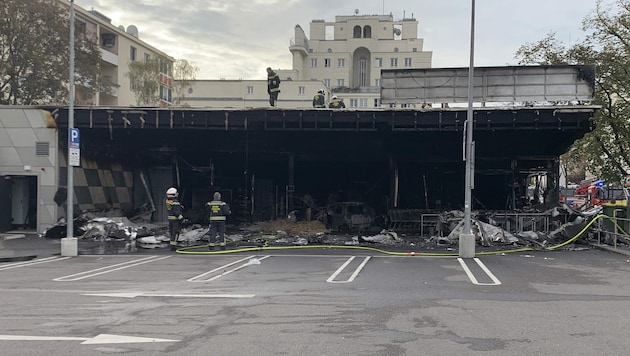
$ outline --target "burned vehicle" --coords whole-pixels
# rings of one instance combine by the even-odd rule
[[[335,231],[343,232],[360,231],[367,230],[372,227],[375,220],[375,213],[373,209],[367,205],[361,202],[338,202],[329,204],[326,208],[326,213],[324,217],[324,221],[326,228]]]

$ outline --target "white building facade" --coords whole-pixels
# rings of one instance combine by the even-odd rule
[[[117,26],[113,25],[108,17],[95,10],[87,10],[75,5],[75,16],[77,24],[75,31],[83,31],[89,38],[98,43],[101,53],[101,74],[104,80],[110,84],[110,91],[94,92],[76,86],[75,105],[98,106],[133,106],[137,103],[133,88],[134,83],[128,78],[129,64],[134,61],[147,61],[152,58],[159,58],[161,65],[159,77],[160,83],[160,99],[156,106],[170,106],[172,102],[173,65],[174,61],[172,57],[139,39],[139,29],[134,25],[130,25],[126,28],[121,25]],[[69,9],[69,1],[59,0],[60,5]]]
[[[354,16],[336,16],[334,22],[327,22],[323,20],[313,20],[310,24],[310,39],[299,24],[295,28],[295,36],[290,43],[290,50],[293,56],[293,69],[299,80],[315,80],[320,81],[351,108],[369,108],[380,107],[380,69],[431,68],[432,52],[423,51],[423,39],[418,38],[418,21],[413,18],[407,18],[395,21],[391,15],[356,15]]]

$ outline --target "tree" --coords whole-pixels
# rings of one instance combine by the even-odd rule
[[[174,67],[174,89],[175,93],[174,100],[174,106],[182,106],[186,96],[187,92],[187,88],[190,84],[190,82],[196,79],[196,75],[199,70],[199,68],[191,63],[184,59],[176,60]]]
[[[132,83],[132,89],[136,97],[137,106],[156,106],[160,99],[160,75],[161,69],[160,67],[162,59],[155,57],[151,57],[150,59],[144,62],[136,61],[129,62],[129,72],[125,73]]]
[[[58,0],[4,0],[0,6],[0,104],[19,105],[68,104],[69,60],[69,14]],[[81,27],[79,23],[75,28],[75,68],[77,79],[77,84],[93,90],[101,90],[105,85],[99,78],[100,55],[97,39],[89,38],[85,31],[81,31]]]
[[[136,97],[137,105],[142,106],[153,106],[157,104],[162,96],[160,92],[162,85],[160,82],[160,74],[171,75],[171,69],[170,61],[164,58],[154,57],[145,62],[134,61],[129,64],[129,71],[125,74],[133,84],[133,90]],[[172,70],[173,82],[171,90],[174,90],[175,96],[170,100],[174,106],[180,106],[186,97],[185,88],[189,85],[191,80],[194,80],[199,68],[195,66],[183,59],[175,60],[174,69]]]
[[[601,105],[601,109],[593,116],[595,129],[576,142],[563,157],[568,165],[574,167],[583,166],[598,177],[611,182],[622,182],[630,173],[630,0],[618,0],[612,8],[604,8],[598,0],[594,13],[583,20],[583,29],[587,34],[583,42],[567,47],[557,40],[553,33],[536,43],[522,45],[516,53],[515,58],[520,58],[519,64],[594,64],[596,68],[596,88],[594,104]]]

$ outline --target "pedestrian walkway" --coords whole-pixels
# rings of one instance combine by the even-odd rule
[[[0,262],[24,261],[43,257],[47,257],[56,255],[60,255],[61,244],[59,239],[47,239],[34,232],[12,231],[0,233]]]

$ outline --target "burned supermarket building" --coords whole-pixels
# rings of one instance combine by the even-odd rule
[[[395,109],[372,109],[350,108],[345,110],[252,108],[248,109],[80,107],[74,109],[74,127],[80,130],[81,165],[74,169],[75,211],[121,209],[131,214],[146,211],[153,221],[166,221],[162,198],[167,188],[176,185],[192,219],[203,219],[200,209],[214,191],[221,191],[234,208],[234,222],[261,221],[286,217],[290,211],[319,207],[338,201],[362,201],[382,215],[393,209],[449,210],[462,208],[464,199],[464,130],[467,114],[467,107],[443,107],[437,103],[462,103],[461,91],[466,89],[467,69],[382,71],[382,98],[384,105],[424,101],[433,103],[432,107]],[[576,66],[482,68],[475,71],[475,102],[539,100],[541,91],[550,105],[475,105],[474,110],[474,171],[473,210],[518,210],[532,203],[527,191],[530,177],[546,177],[546,188],[541,203],[558,203],[559,158],[573,142],[592,130],[592,118],[599,107],[582,104],[593,97],[592,67]],[[38,231],[64,214],[63,190],[67,183],[68,107],[46,108],[42,117],[43,126],[56,129],[57,141],[50,149],[54,156],[53,175],[39,168],[21,172],[24,161],[18,162],[10,169],[3,168],[2,174],[8,176],[36,176],[40,187],[35,194],[47,209],[37,212]],[[38,115],[26,112],[27,107],[2,110],[5,136],[14,137],[6,118],[16,122],[24,115],[32,127],[40,125]],[[35,144],[44,139],[34,127]],[[538,68],[538,72],[519,72],[519,68]],[[415,87],[409,83],[422,83],[422,89]],[[41,188],[42,179],[48,184]]]

